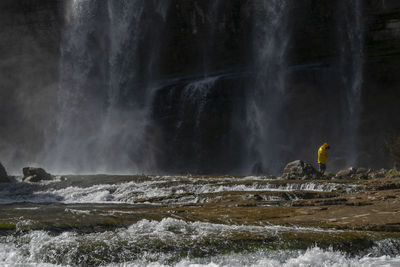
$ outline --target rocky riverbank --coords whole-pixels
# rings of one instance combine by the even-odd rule
[[[394,171],[384,170],[376,171],[366,170],[367,176],[357,177],[362,170],[349,169],[349,177],[330,175],[312,179],[283,179],[279,177],[253,176],[242,177],[228,176],[147,176],[143,175],[131,176],[99,175],[71,176],[38,182],[24,182],[20,179],[12,183],[3,183],[0,192],[0,247],[14,247],[13,251],[36,258],[39,262],[70,265],[103,265],[110,262],[122,262],[134,260],[145,252],[173,255],[172,262],[187,257],[205,257],[235,252],[280,251],[288,252],[316,248],[336,251],[354,257],[391,255],[395,257],[400,246],[400,211],[399,206],[400,174]],[[113,257],[122,250],[126,252],[121,259]]]
[[[187,221],[196,221],[235,225],[275,225],[386,232],[400,232],[400,172],[381,170],[371,172],[360,180],[356,172],[350,177],[337,176],[330,178],[325,176],[312,180],[286,180],[264,177],[213,177],[195,176],[171,178],[156,178],[143,177],[136,183],[148,185],[147,179],[162,179],[158,182],[161,189],[152,186],[148,189],[127,189],[126,186],[137,186],[133,182],[123,183],[119,186],[110,182],[130,181],[139,177],[111,176],[91,176],[86,183],[92,179],[106,179],[108,187],[100,186],[101,190],[87,184],[81,189],[77,185],[79,176],[69,176],[63,181],[59,180],[44,184],[21,183],[11,184],[3,189],[1,203],[6,202],[6,197],[14,198],[13,191],[20,193],[0,210],[0,230],[27,229],[97,229],[127,226],[142,219],[159,220],[170,217]],[[154,190],[154,193],[139,193],[134,190]],[[27,225],[21,224],[21,219],[30,221]],[[96,190],[100,190],[101,196],[96,196]],[[9,195],[4,194],[8,189]]]

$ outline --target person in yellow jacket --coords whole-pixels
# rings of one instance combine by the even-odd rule
[[[321,174],[325,174],[324,173],[326,169],[327,159],[327,154],[326,150],[331,148],[329,146],[327,143],[324,143],[318,150],[318,159],[319,169]]]

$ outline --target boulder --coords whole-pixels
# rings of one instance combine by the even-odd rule
[[[0,183],[9,182],[10,182],[9,178],[5,169],[3,165],[0,162]]]
[[[335,174],[328,171],[325,171],[323,175],[320,177],[323,179],[333,179],[335,176]]]
[[[338,171],[336,175],[335,176],[335,177],[340,179],[351,178],[353,174],[357,173],[356,172],[356,168],[352,167],[349,168],[344,170],[342,170]]]
[[[296,160],[287,164],[283,171],[281,178],[282,179],[290,179],[288,180],[295,179],[307,180],[312,179],[317,179],[321,178],[321,176],[320,172],[315,169],[312,165],[304,162],[300,160]]]
[[[379,169],[381,170],[376,170],[372,171],[368,174],[368,178],[370,179],[374,179],[383,178],[387,176],[387,173],[388,175],[390,171],[389,171],[385,169]]]
[[[38,182],[44,180],[52,180],[53,178],[53,176],[45,171],[44,169],[40,168],[29,167],[25,167],[24,169],[23,167],[23,174],[24,176],[23,181],[30,182]]]
[[[350,167],[350,168],[344,170],[340,170],[335,176],[335,178],[340,179],[368,179],[371,172],[371,169],[359,168]]]
[[[356,179],[369,179],[369,174],[371,171],[371,169],[359,168],[357,168],[356,173],[352,176]]]

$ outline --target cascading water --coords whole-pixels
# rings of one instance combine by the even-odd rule
[[[66,169],[79,169],[88,164],[88,158],[96,154],[88,155],[91,142],[84,136],[95,136],[95,129],[99,129],[104,113],[103,96],[107,81],[107,60],[104,55],[107,51],[105,36],[98,35],[99,27],[103,28],[107,25],[105,20],[101,25],[96,25],[96,13],[101,7],[92,1],[71,1],[66,4],[65,28],[61,45],[60,78],[57,101],[59,108],[56,117],[57,126],[54,144],[48,144],[49,148],[46,151],[50,167],[62,166]],[[87,47],[95,42],[96,51],[91,53]]]
[[[187,112],[188,105],[195,107],[194,114],[194,132],[201,130],[199,128],[201,121],[201,117],[205,106],[207,102],[207,98],[211,90],[215,83],[218,79],[218,77],[205,78],[205,79],[193,82],[185,86],[182,92],[181,99],[183,107],[180,113],[181,120],[178,123],[177,128],[180,128],[184,115],[186,109]]]
[[[281,115],[285,93],[286,48],[289,38],[287,31],[287,5],[286,1],[276,0],[264,0],[256,2],[254,34],[255,81],[253,90],[251,90],[247,105],[247,123],[249,132],[246,136],[248,149],[248,162],[247,166],[251,166],[255,164],[262,167],[267,172],[274,173],[280,171],[281,165],[279,152],[286,143],[285,134],[281,130]]]
[[[340,50],[340,67],[341,83],[346,93],[346,113],[344,119],[345,129],[343,135],[344,144],[345,148],[347,165],[354,166],[357,162],[357,141],[358,129],[360,121],[362,88],[363,84],[364,39],[363,12],[362,14],[363,6],[361,0],[355,0],[351,1],[339,1],[338,25]]]
[[[161,17],[160,21],[165,21],[169,1],[153,4],[143,0],[127,1],[123,0],[113,1],[70,1],[66,6],[66,20],[64,34],[61,45],[60,80],[58,104],[60,109],[56,116],[57,128],[53,143],[46,149],[47,160],[45,164],[50,170],[58,172],[138,172],[151,166],[151,151],[147,150],[144,135],[148,121],[147,116],[150,105],[152,92],[150,82],[154,73],[153,64],[160,45],[144,48],[141,44],[148,27],[154,26],[143,15],[146,8],[155,10],[154,15]],[[156,30],[153,41],[159,45],[159,37]]]
[[[329,209],[339,208],[330,200],[339,201],[350,193],[349,199],[358,190],[364,190],[365,186],[334,181],[301,181],[270,179],[263,177],[157,176],[79,175],[38,183],[15,183],[6,185],[0,189],[0,213],[2,233],[0,237],[0,266],[32,266],[185,266],[192,265],[207,266],[295,266],[301,265],[316,266],[373,266],[381,264],[398,267],[400,242],[397,233],[327,228],[299,227],[302,217],[309,216],[312,220],[314,212],[327,210],[326,206],[317,203],[330,203]],[[276,216],[282,216],[282,225],[270,224]],[[367,215],[363,209],[355,217],[362,218]],[[275,208],[283,212],[270,213]],[[264,212],[273,216],[261,217]],[[294,226],[287,222],[294,218]],[[342,197],[330,198],[338,194]]]
[[[139,41],[142,34],[140,27],[144,6],[144,0],[137,0],[133,1],[107,1],[110,26],[110,32],[109,75],[107,98],[108,98],[108,105],[105,117],[102,123],[96,147],[101,149],[100,151],[101,155],[107,155],[111,151],[116,151],[118,160],[112,163],[112,169],[107,168],[101,171],[113,172],[118,171],[136,171],[140,168],[129,154],[129,153],[138,151],[143,140],[143,136],[147,121],[146,114],[146,85],[137,86],[138,80],[139,64],[138,51]],[[126,96],[129,90],[133,90],[137,99],[133,100],[134,104],[129,103],[125,104],[123,100]],[[110,156],[102,156],[100,166],[109,166]],[[132,167],[127,169],[128,165]]]

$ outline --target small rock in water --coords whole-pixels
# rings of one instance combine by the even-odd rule
[[[23,167],[23,174],[24,176],[23,181],[30,182],[38,182],[44,180],[52,180],[53,178],[53,176],[45,171],[44,169],[40,168],[29,167],[25,167],[24,169]]]
[[[9,178],[5,169],[3,165],[0,162],[0,183],[10,182]]]
[[[281,179],[300,179],[302,180],[317,179],[321,178],[321,174],[310,164],[304,162],[300,160],[296,160],[287,164],[283,171],[283,173],[281,177]]]

